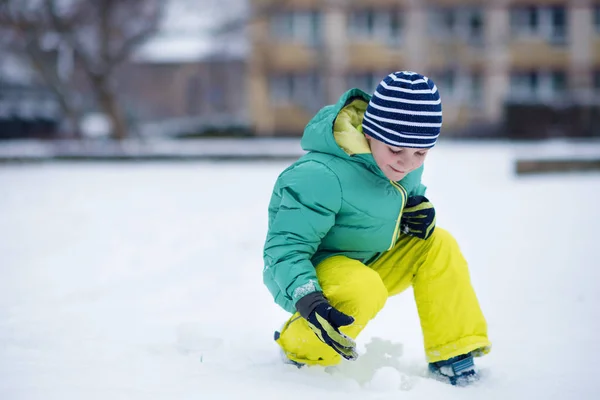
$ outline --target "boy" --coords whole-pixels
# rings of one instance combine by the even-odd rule
[[[435,227],[435,208],[425,196],[426,187],[421,183],[424,159],[436,142],[442,125],[442,106],[437,88],[431,80],[415,72],[401,71],[389,75],[380,82],[372,97],[357,88],[344,93],[337,103],[322,108],[307,125],[301,142],[306,154],[280,174],[275,185],[269,207],[268,232],[264,247],[264,282],[278,304],[293,315],[276,334],[276,340],[288,360],[297,365],[335,365],[343,358],[353,360],[357,358],[355,339],[368,322],[383,308],[388,297],[398,294],[412,285],[419,314],[430,371],[437,377],[455,385],[464,385],[478,378],[472,357],[488,353],[491,349],[486,322],[471,284],[467,265],[454,238],[447,231]]]

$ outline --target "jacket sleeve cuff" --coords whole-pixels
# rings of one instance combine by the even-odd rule
[[[308,317],[317,306],[324,303],[328,303],[322,292],[318,291],[307,294],[298,300],[295,305],[297,310],[303,318],[308,319]]]

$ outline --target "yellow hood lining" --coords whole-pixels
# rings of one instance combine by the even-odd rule
[[[368,105],[363,99],[356,99],[342,109],[338,114],[334,123],[334,137],[337,143],[348,155],[361,154],[366,154],[371,153],[370,147],[362,129],[362,123],[363,117]]]

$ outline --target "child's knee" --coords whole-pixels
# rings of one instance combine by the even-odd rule
[[[426,276],[431,279],[441,276],[460,275],[468,274],[468,265],[462,254],[459,244],[451,233],[444,229],[436,228],[428,240],[427,255],[424,262],[419,268],[417,276]]]
[[[354,317],[357,322],[365,323],[374,317],[383,307],[388,297],[388,293],[386,288],[378,273],[370,268],[366,267],[355,271],[349,275],[335,287],[331,294],[325,293],[332,305],[341,311]]]
[[[442,228],[436,227],[430,238],[426,240],[430,242],[431,247],[442,247],[457,248],[458,244],[456,240],[452,234],[446,230]]]

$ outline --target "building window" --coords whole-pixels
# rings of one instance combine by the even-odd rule
[[[192,76],[188,81],[186,89],[186,98],[187,114],[191,116],[197,115],[201,114],[202,109],[201,104],[202,83],[199,76]]]
[[[515,100],[522,101],[535,101],[558,100],[564,96],[567,91],[567,77],[565,71],[528,71],[526,72],[516,72],[511,74],[510,93],[511,97]]]
[[[347,79],[349,87],[354,88],[358,88],[364,91],[369,94],[372,94],[375,90],[380,81],[386,76],[382,73],[370,72],[366,72],[364,73],[357,73],[349,75]]]
[[[466,37],[473,42],[477,44],[483,44],[484,34],[484,18],[483,13],[481,9],[471,9],[469,13],[466,14],[466,22],[465,26],[466,30]]]
[[[484,103],[483,92],[484,81],[483,78],[483,74],[479,72],[474,72],[469,75],[469,80],[468,82],[469,86],[468,90],[469,102],[473,107],[482,107]]]
[[[355,11],[351,12],[348,20],[349,24],[349,31],[351,36],[361,38],[371,38],[375,36],[375,26],[376,12],[372,10],[362,10],[360,11]]]
[[[593,71],[593,77],[592,75],[593,83],[593,95],[596,99],[600,99],[600,69]]]
[[[510,84],[510,94],[513,99],[528,100],[534,99],[539,89],[539,76],[538,72],[516,72],[511,75]]]
[[[393,44],[399,44],[401,38],[403,26],[403,15],[399,12],[390,12],[388,16],[389,18],[389,24],[390,30],[389,41]]]
[[[291,41],[295,41],[313,46],[321,44],[321,20],[322,16],[320,12],[316,11],[287,11],[278,13],[272,15],[270,22],[271,37],[277,40]]]
[[[470,107],[479,108],[483,106],[483,74],[478,71],[458,70],[450,69],[430,73],[430,76],[437,86],[443,102],[448,101],[452,101],[452,103],[464,105]]]
[[[457,25],[456,22],[456,15],[457,13],[455,9],[448,9],[439,11],[439,20],[440,24],[439,26],[441,31],[450,34],[454,34]]]
[[[456,93],[457,75],[455,70],[450,69],[437,73],[431,74],[431,77],[438,89],[443,102],[445,98],[450,99],[454,98]]]
[[[510,12],[510,24],[512,33],[516,35],[533,35],[538,32],[539,26],[539,9],[534,6],[525,6],[512,9]]]
[[[208,97],[212,106],[213,111],[218,112],[225,112],[227,109],[227,105],[224,87],[219,83],[213,81],[209,86]]]
[[[593,22],[595,29],[596,33],[600,34],[600,4],[596,4],[595,6],[594,4],[593,18]]]
[[[220,113],[228,111],[228,89],[230,86],[229,72],[226,66],[221,63],[209,63],[206,67],[206,75],[204,75],[203,86],[203,100],[204,112],[210,111]]]
[[[516,38],[532,37],[533,38],[542,38],[553,44],[562,45],[566,44],[567,32],[567,11],[565,6],[519,6],[511,9],[510,14],[511,34]]]
[[[348,29],[349,35],[354,39],[365,40],[374,40],[381,41],[390,45],[397,45],[401,43],[401,39],[404,21],[402,12],[396,11],[381,11],[367,9],[363,10],[355,10],[351,11],[348,17]]]
[[[313,72],[307,73],[291,73],[277,74],[270,77],[270,95],[272,104],[293,105],[297,105],[312,111],[319,109],[322,105],[323,93],[321,82],[319,76]]]
[[[483,10],[481,7],[443,7],[432,10],[429,15],[429,27],[433,36],[441,40],[448,39],[454,40],[459,39],[473,45],[482,45],[485,37],[484,28],[485,24]]]
[[[273,103],[290,103],[294,97],[296,90],[297,81],[292,74],[285,74],[281,75],[275,76],[270,79],[270,87],[271,99]]]
[[[567,33],[567,12],[565,6],[554,6],[549,9],[550,16],[551,18],[550,39],[553,43],[564,44],[566,39]]]
[[[552,97],[557,96],[561,96],[565,94],[567,90],[567,74],[563,71],[554,71],[549,74],[550,84],[550,94]]]

